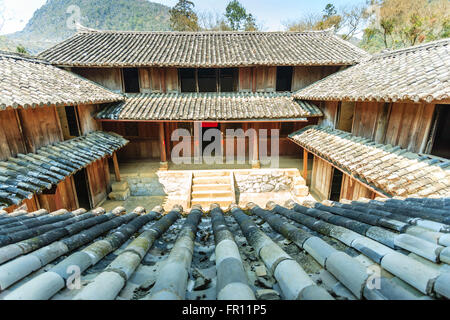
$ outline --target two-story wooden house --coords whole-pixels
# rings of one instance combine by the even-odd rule
[[[57,68],[42,60],[12,53],[0,52],[0,209],[15,210],[21,207],[31,212],[40,209],[54,211],[63,208],[71,210],[81,207],[92,208],[105,199],[109,189],[109,168],[107,158],[115,155],[115,151],[124,146],[128,142],[119,136],[101,132],[101,125],[92,118],[101,109],[101,104],[121,101],[123,97],[77,75]]]
[[[100,112],[97,117],[106,131],[116,132],[130,140],[130,144],[119,153],[121,159],[141,159],[160,158],[164,168],[175,143],[170,136],[176,128],[185,128],[193,136],[203,137],[203,133],[209,128],[215,127],[221,130],[223,155],[227,144],[224,134],[226,129],[280,129],[280,155],[297,155],[301,149],[286,138],[288,134],[307,125],[315,124],[323,114],[314,104],[294,99],[291,93],[368,57],[364,51],[328,32],[201,32],[197,33],[181,32],[137,32],[88,31],[78,33],[69,39],[44,52],[39,55],[54,65],[64,68],[98,83],[114,91],[126,94],[125,101],[111,105]],[[202,150],[209,142],[195,144],[192,140],[192,155],[201,154]],[[258,152],[253,152],[253,167],[259,167]],[[270,151],[270,135],[266,141]],[[251,153],[247,147],[247,157]]]

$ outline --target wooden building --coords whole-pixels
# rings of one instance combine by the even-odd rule
[[[61,208],[74,209],[82,206],[88,209],[94,207],[105,198],[109,187],[109,170],[107,157],[112,156],[128,142],[119,136],[102,132],[101,124],[95,121],[93,117],[103,103],[109,103],[122,100],[122,96],[109,91],[91,82],[71,73],[52,66],[44,61],[26,56],[1,52],[0,57],[0,207],[9,211],[21,208],[32,211],[43,208],[51,212]]]
[[[314,163],[311,180],[311,188],[320,199],[357,199],[361,197],[373,198],[377,196],[417,196],[422,197],[439,196],[448,197],[450,193],[450,84],[449,74],[450,68],[450,39],[445,39],[413,47],[380,54],[338,73],[332,75],[295,93],[295,97],[318,104],[324,113],[324,117],[320,122],[318,127],[311,127],[295,133],[290,137],[296,142],[314,155]]]
[[[118,155],[122,159],[143,159],[160,158],[162,163],[166,165],[172,148],[171,133],[178,128],[184,128],[192,134],[199,133],[201,137],[208,128],[215,127],[224,132],[229,128],[280,129],[280,155],[296,155],[301,149],[287,139],[288,134],[307,125],[316,124],[322,112],[313,104],[293,99],[291,93],[368,57],[364,51],[328,32],[201,32],[197,33],[181,32],[134,32],[88,31],[78,33],[71,38],[44,52],[40,56],[57,66],[66,68],[114,91],[127,94],[126,100],[108,107],[96,116],[106,130],[116,132],[130,140],[130,144]],[[193,146],[199,154],[210,141]],[[258,167],[258,158],[252,158],[253,164]]]

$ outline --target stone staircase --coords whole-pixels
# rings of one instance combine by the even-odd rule
[[[191,207],[194,205],[201,205],[204,210],[209,209],[210,205],[214,203],[219,204],[222,208],[226,208],[236,201],[236,198],[234,184],[234,177],[232,171],[197,171],[193,173],[191,200]]]

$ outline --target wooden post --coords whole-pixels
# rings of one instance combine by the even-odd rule
[[[305,147],[303,150],[303,171],[302,175],[305,181],[307,180],[308,168],[308,152]]]
[[[160,169],[165,170],[169,169],[168,168],[167,157],[166,149],[165,134],[164,122],[160,122],[159,125],[159,136],[160,148],[161,160]]]
[[[117,154],[115,151],[113,154],[113,158],[114,170],[116,182],[121,182],[120,172],[119,170],[119,166],[117,158]]]

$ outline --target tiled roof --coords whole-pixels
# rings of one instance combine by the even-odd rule
[[[322,128],[315,126],[310,126],[290,135],[290,139],[311,152],[327,160],[343,171],[359,179],[363,182],[380,190],[387,195],[398,196],[421,197],[439,196],[450,197],[450,160],[431,158],[426,155],[415,154],[396,146],[377,144],[373,141],[352,135],[346,132],[329,128]]]
[[[294,100],[289,93],[167,93],[156,93],[154,94],[147,94],[129,95],[125,102],[120,102],[106,108],[97,115],[97,119],[128,120],[188,120],[192,121],[209,120],[248,120],[271,119],[293,119],[322,116],[320,109],[311,103]]]
[[[20,106],[25,107],[33,107],[47,105],[64,105],[87,104],[104,103],[123,100],[122,96],[114,93],[88,80],[82,78],[64,70],[57,68],[42,60],[22,55],[4,52],[0,52],[0,110],[10,107],[16,108]]]
[[[422,217],[429,216],[438,221],[449,208],[449,199],[429,200],[427,206],[416,199],[392,200],[357,201],[350,203],[296,203],[292,201],[283,206],[270,202],[265,209],[251,203],[243,210],[235,205],[227,215],[215,204],[206,215],[199,207],[193,208],[187,216],[182,216],[183,208],[177,207],[165,214],[160,206],[147,213],[144,208],[137,208],[132,212],[120,207],[106,213],[104,209],[48,212],[42,210],[32,213],[18,212],[13,215],[0,214],[0,300],[116,300],[175,300],[286,299],[393,300],[450,299],[450,278],[448,273],[450,260],[448,225],[442,232],[434,230],[443,224]],[[69,286],[74,269],[80,272],[80,286]],[[379,286],[374,284],[372,274],[376,271]],[[417,210],[410,210],[411,205]]]
[[[369,56],[366,52],[328,32],[150,32],[99,31],[95,32],[80,32],[67,40],[41,53],[40,56],[57,65],[72,66],[134,66],[185,67],[230,67],[264,65],[351,65]]]
[[[415,102],[425,101],[430,102],[450,99],[450,38],[377,55],[357,65],[323,79],[297,92],[295,96],[300,99],[316,100],[385,101],[411,100]]]
[[[37,153],[21,154],[14,158],[0,162],[0,209],[8,207],[15,204],[19,204],[24,200],[51,187],[95,161],[107,156],[126,145],[128,141],[116,134],[111,134],[103,132],[94,132],[84,136],[79,137],[40,148]]]

